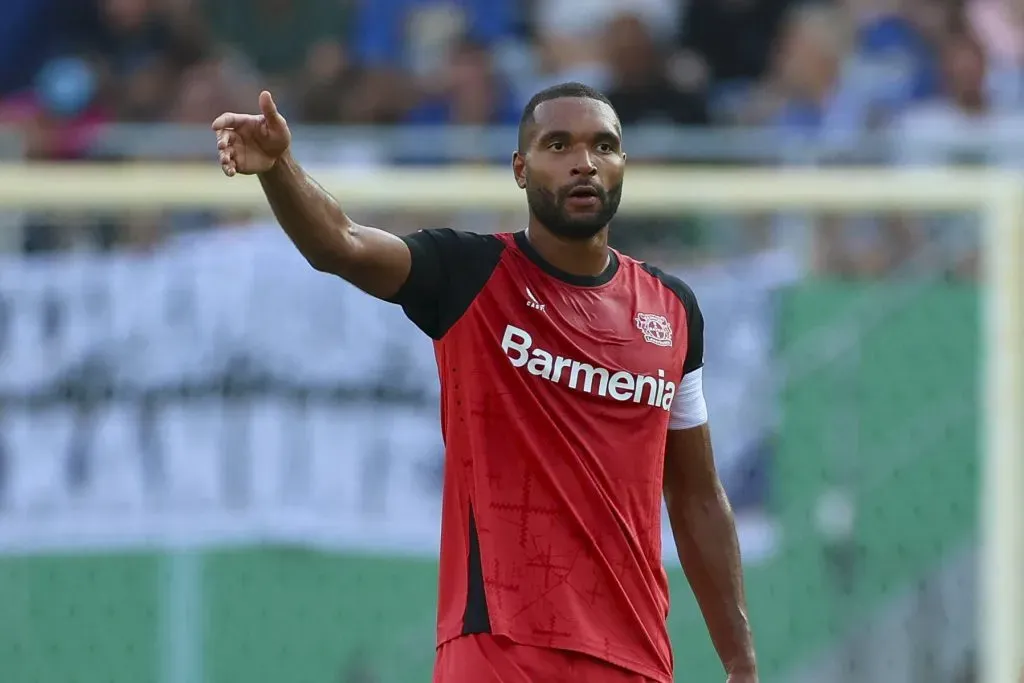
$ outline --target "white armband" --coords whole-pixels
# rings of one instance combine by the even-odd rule
[[[705,424],[708,420],[707,407],[703,393],[702,380],[702,368],[698,368],[684,375],[678,386],[676,394],[671,406],[669,426],[670,430],[687,429]]]

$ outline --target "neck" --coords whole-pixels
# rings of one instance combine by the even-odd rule
[[[601,275],[608,266],[610,258],[608,244],[608,230],[607,226],[591,237],[582,239],[570,239],[557,235],[531,217],[527,232],[527,238],[532,246],[543,259],[560,270],[573,275],[595,277]]]

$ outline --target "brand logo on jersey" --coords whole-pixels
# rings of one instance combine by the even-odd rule
[[[640,330],[643,335],[645,341],[663,347],[672,347],[672,329],[670,324],[664,316],[638,312],[635,318],[636,327]]]
[[[545,311],[545,305],[538,300],[531,290],[527,287],[525,290],[527,297],[526,303],[528,307],[540,311]]]
[[[656,376],[630,373],[626,371],[604,368],[557,355],[543,349],[534,347],[532,336],[524,330],[510,324],[505,329],[501,344],[503,351],[514,367],[523,368],[531,375],[572,389],[622,402],[629,402],[658,407],[669,412],[676,390],[675,383],[665,380],[665,371],[659,369]]]

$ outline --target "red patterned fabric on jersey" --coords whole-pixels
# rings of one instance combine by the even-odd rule
[[[436,683],[653,683],[650,678],[581,653],[550,648],[540,648],[516,643],[505,637],[488,634],[472,634],[451,640],[439,646],[433,680]]]
[[[703,321],[692,291],[678,279],[613,251],[607,271],[595,278],[564,274],[540,258],[524,234],[488,236],[444,230],[420,232],[406,239],[414,256],[411,277],[396,298],[412,321],[434,339],[441,386],[441,422],[446,447],[439,588],[438,645],[468,633],[493,633],[525,645],[578,651],[665,683],[671,682],[673,662],[666,624],[669,603],[667,582],[661,559],[660,528],[664,449],[672,399],[682,375],[702,366]]]

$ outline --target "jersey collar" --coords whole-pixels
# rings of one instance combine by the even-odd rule
[[[530,243],[525,230],[515,233],[514,238],[517,246],[527,257],[531,261],[547,274],[561,281],[574,286],[583,287],[597,287],[608,283],[617,273],[619,266],[619,259],[615,250],[609,248],[609,262],[603,272],[596,276],[578,275],[566,272],[547,262]]]

